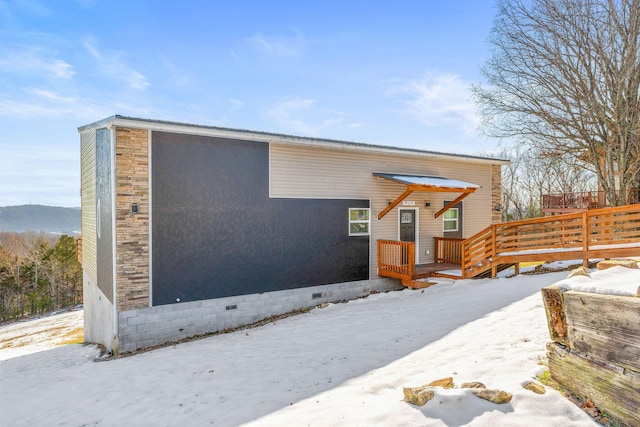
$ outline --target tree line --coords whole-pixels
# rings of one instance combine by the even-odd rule
[[[82,268],[77,259],[77,239],[69,235],[54,236],[29,232],[25,233],[0,232],[0,321],[48,312],[82,303]]]
[[[512,221],[543,216],[542,209],[542,199],[544,194],[565,193],[577,192],[578,193],[592,191],[597,188],[597,176],[578,164],[572,163],[570,158],[563,156],[548,156],[535,149],[528,149],[522,145],[503,149],[499,155],[500,158],[511,160],[510,164],[502,167],[502,221]]]

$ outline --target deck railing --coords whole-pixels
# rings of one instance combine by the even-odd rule
[[[477,234],[466,239],[435,238],[435,261],[450,264],[461,264],[462,278],[470,278],[491,271],[491,275],[495,276],[499,268],[527,261],[548,261],[582,259],[584,264],[590,259],[635,256],[640,256],[640,204],[609,208],[596,209],[587,211],[491,225]],[[378,266],[380,275],[408,280],[412,278],[415,270],[415,243],[389,240],[378,240]]]
[[[462,265],[463,277],[472,277],[491,268],[494,276],[497,267],[501,264],[515,263],[525,261],[545,261],[581,259],[585,262],[590,258],[601,258],[640,255],[640,204],[598,209],[581,212],[491,225],[479,233],[463,241],[463,260]]]
[[[466,277],[466,272],[471,272],[482,268],[494,257],[495,243],[495,231],[493,226],[491,226],[465,240],[462,245],[462,254],[463,256],[461,266],[463,278]]]
[[[378,273],[383,276],[399,278],[403,279],[412,277],[415,266],[415,244],[412,242],[408,242],[388,240],[378,240]]]
[[[434,261],[437,263],[461,264],[462,258],[462,242],[465,240],[461,238],[450,238],[434,237]]]
[[[582,210],[603,208],[612,206],[604,191],[589,191],[587,192],[573,192],[546,194],[542,195],[542,205],[543,211],[550,212],[554,211]],[[617,197],[626,204],[633,204],[640,203],[640,189],[635,188],[627,191],[623,198],[619,192]]]

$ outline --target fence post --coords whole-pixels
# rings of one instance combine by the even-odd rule
[[[582,229],[583,251],[584,255],[583,256],[583,266],[588,268],[589,261],[588,257],[589,245],[589,230],[588,228],[589,224],[588,217],[589,219],[588,211],[582,212]]]
[[[409,251],[408,258],[408,270],[407,272],[409,277],[412,281],[415,267],[415,243],[411,242],[409,242],[407,246]]]
[[[495,278],[497,274],[497,265],[496,258],[497,254],[496,249],[496,239],[497,227],[494,223],[491,227],[491,272],[492,278]]]

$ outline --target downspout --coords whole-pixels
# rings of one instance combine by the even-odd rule
[[[149,307],[153,307],[153,262],[152,253],[153,249],[152,234],[152,223],[153,219],[152,204],[152,170],[153,166],[152,161],[152,130],[148,130],[148,202],[148,216],[149,222],[148,226],[149,262]]]
[[[117,279],[117,229],[116,216],[117,208],[116,201],[117,197],[116,188],[116,183],[117,179],[116,174],[116,128],[112,123],[109,127],[111,135],[110,141],[111,145],[111,186],[112,198],[111,202],[112,210],[112,248],[113,294],[113,336],[111,346],[115,355],[119,354],[119,323],[118,308]]]

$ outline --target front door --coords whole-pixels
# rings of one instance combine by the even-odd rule
[[[402,209],[399,211],[400,219],[400,241],[411,242],[415,242],[415,210]]]
[[[412,209],[399,209],[399,235],[400,241],[409,242],[415,242],[416,238],[416,211]],[[403,252],[402,257],[402,263],[407,265],[408,259],[408,254]]]

